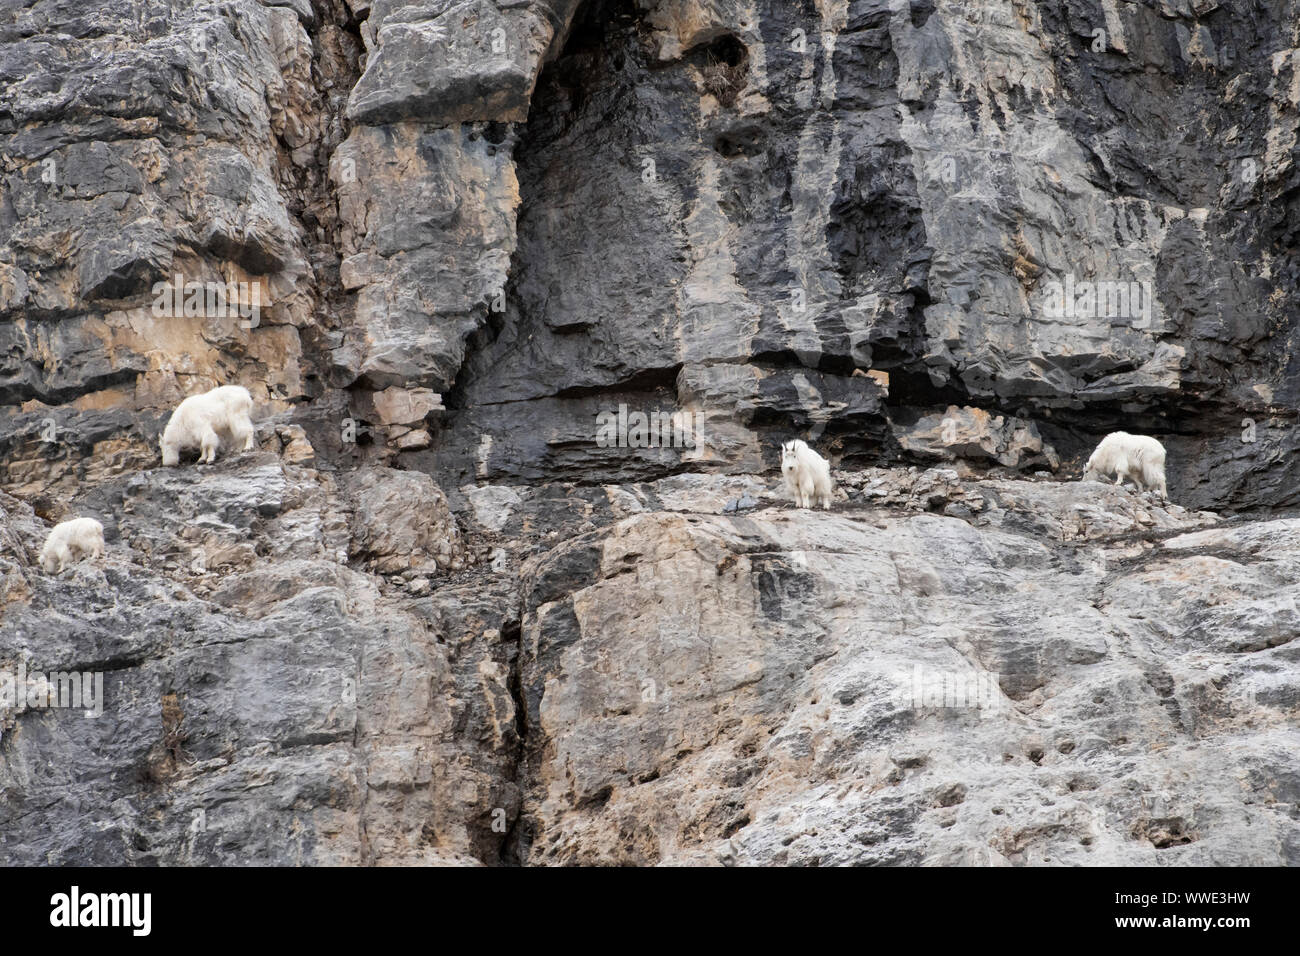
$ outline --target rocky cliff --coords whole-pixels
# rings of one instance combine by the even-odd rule
[[[0,694],[0,861],[12,863],[1258,864],[1300,862],[1300,460],[1294,420],[1300,405],[1300,3],[1289,0],[403,0],[9,0],[0,3],[0,669],[36,697]],[[179,399],[219,384],[245,384],[256,399],[257,452],[164,470],[157,437]],[[1078,478],[1087,450],[1116,427],[1157,436],[1168,447],[1171,502]],[[778,486],[778,443],[801,436],[830,457],[839,488],[831,511],[793,510]],[[34,559],[52,523],[75,514],[104,522],[108,556],[47,576]],[[103,676],[102,715],[31,705],[59,671]]]

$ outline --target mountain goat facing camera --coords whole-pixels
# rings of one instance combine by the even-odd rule
[[[1148,436],[1133,435],[1125,432],[1116,432],[1108,435],[1100,442],[1085,466],[1083,480],[1098,480],[1113,475],[1120,486],[1127,477],[1140,490],[1157,490],[1162,499],[1167,499],[1165,470],[1166,450],[1158,440]]]
[[[178,464],[181,450],[200,449],[199,463],[213,463],[219,446],[238,451],[253,451],[255,431],[251,421],[252,399],[247,389],[241,386],[220,386],[207,392],[184,399],[172,414],[161,438],[163,465],[170,467]]]
[[[825,509],[831,508],[832,483],[829,464],[822,456],[808,446],[804,441],[796,439],[783,444],[781,452],[781,468],[787,490],[791,493],[797,507],[812,507],[815,499]]]
[[[58,574],[71,564],[87,555],[93,558],[100,558],[104,553],[105,547],[103,525],[93,518],[76,518],[57,524],[49,534],[39,556],[39,563],[46,574]]]

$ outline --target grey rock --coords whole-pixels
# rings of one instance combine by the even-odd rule
[[[371,5],[364,32],[369,50],[367,68],[351,94],[347,113],[354,122],[375,125],[411,119],[442,125],[480,120],[523,122],[527,118],[531,93],[543,59],[557,34],[563,34],[579,0],[538,0],[534,2],[483,0],[452,4],[439,3],[417,4],[381,0]]]
[[[0,10],[0,682],[22,664],[33,694],[67,670],[104,675],[104,714],[0,703],[0,858],[13,863],[248,864],[1297,864],[1296,604],[1298,196],[1297,2],[1108,4],[750,3],[739,0],[241,0],[147,4],[52,0]],[[258,449],[205,467],[159,468],[158,433],[184,395],[235,382],[254,392]],[[1171,501],[1074,478],[1101,435],[1122,427],[1166,443]],[[778,446],[798,436],[829,458],[838,489],[832,512],[795,510],[779,484]],[[181,281],[246,284],[264,306],[255,325],[222,314],[161,315],[155,286]],[[76,513],[104,522],[108,555],[47,577],[34,560],[52,524]],[[600,441],[601,423],[622,412],[668,421],[669,442]]]
[[[1043,442],[1034,423],[1001,416],[992,416],[980,409],[950,407],[941,413],[921,416],[913,424],[907,425],[900,421],[895,421],[895,435],[905,451],[926,458],[978,460],[985,459],[1013,469],[1027,469],[1045,464],[1054,469],[1058,466],[1058,458],[1053,448]]]
[[[1259,785],[1281,779],[1296,740],[1294,668],[1284,622],[1219,645],[1185,629],[1212,607],[1220,620],[1266,622],[1292,599],[1283,593],[1255,598],[1240,582],[1206,570],[1199,548],[1223,548],[1221,562],[1266,549],[1270,566],[1238,573],[1284,576],[1290,522],[1267,522],[1248,533],[1203,531],[1134,549],[1120,533],[1081,546],[1020,529],[1008,514],[997,529],[934,515],[869,512],[847,516],[793,511],[746,519],[658,513],[636,516],[535,560],[524,572],[540,582],[578,553],[595,552],[568,589],[548,587],[524,605],[522,684],[529,715],[528,770],[534,783],[524,802],[528,862],[682,863],[732,851],[740,864],[1242,863],[1257,858],[1292,860],[1295,820],[1271,809]],[[639,612],[664,592],[675,599],[656,616]],[[1004,492],[1034,494],[1023,482],[1005,482]],[[708,579],[707,588],[684,588],[671,582]],[[631,559],[639,569],[635,579],[619,572]],[[1153,733],[1171,745],[1152,749]]]

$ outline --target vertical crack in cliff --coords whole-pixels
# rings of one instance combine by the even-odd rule
[[[303,372],[309,399],[319,397],[329,365],[329,352],[342,317],[351,311],[352,297],[344,292],[340,277],[341,259],[339,209],[335,186],[329,175],[330,158],[351,130],[346,111],[348,97],[361,74],[360,60],[363,54],[359,19],[353,16],[344,0],[311,0],[318,24],[308,31],[312,44],[311,76],[318,102],[314,104],[319,137],[313,145],[311,161],[302,165],[286,164],[296,180],[288,208],[301,227],[315,281],[314,324],[300,332],[307,338],[305,352],[310,367]]]
[[[528,721],[526,700],[522,684],[524,653],[521,619],[509,621],[503,632],[503,638],[514,641],[515,653],[511,662],[508,685],[515,710],[515,747],[513,781],[519,795],[519,807],[500,844],[497,862],[503,865],[520,865],[524,864],[522,843],[529,786],[529,745],[531,728]],[[520,615],[524,612],[521,595]]]

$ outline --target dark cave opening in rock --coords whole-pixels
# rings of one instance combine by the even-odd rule
[[[733,32],[714,33],[665,63],[655,56],[656,39],[628,0],[592,0],[581,8],[560,55],[543,68],[514,151],[520,194],[517,247],[512,257],[505,311],[494,313],[470,341],[469,356],[445,402],[452,418],[443,463],[488,432],[510,431],[509,447],[492,437],[493,471],[519,481],[560,474],[583,480],[664,476],[684,466],[669,460],[597,463],[580,453],[578,413],[590,420],[600,403],[672,407],[682,398],[675,380],[693,349],[703,361],[753,368],[766,380],[745,425],[773,441],[815,427],[822,413],[799,407],[796,384],[810,361],[779,312],[789,281],[789,261],[773,247],[793,225],[789,182],[799,158],[788,142],[799,130],[733,111],[737,94],[751,81],[751,52]],[[891,317],[872,331],[873,365],[898,377],[889,403],[961,401],[965,392],[956,384],[933,386],[923,366],[927,252],[909,154],[899,143],[873,142],[858,152],[830,201],[826,240],[846,301],[883,287],[904,290]],[[720,334],[739,335],[743,321],[683,307],[679,294],[694,252],[686,221],[698,212],[701,171],[717,166],[717,229],[733,230],[727,241],[736,280],[763,312],[750,341],[734,345],[717,340]],[[840,398],[863,386],[852,376],[859,367],[837,313],[818,317],[811,369]],[[839,448],[860,463],[890,456],[880,418],[869,422],[860,409],[824,423]],[[459,475],[466,479],[484,464],[460,454]],[[897,71],[892,67],[871,73],[873,85]],[[717,159],[700,155],[706,143]]]
[[[733,34],[724,34],[687,53],[687,60],[697,66],[702,75],[704,91],[715,97],[724,108],[734,106],[737,96],[746,85],[749,63],[749,52],[742,40]]]
[[[674,467],[664,455],[628,460],[596,455],[589,447],[598,411],[624,403],[653,408],[674,406],[680,360],[674,348],[676,309],[674,297],[682,270],[675,250],[679,206],[670,200],[666,216],[661,183],[682,181],[688,163],[679,143],[686,114],[676,101],[693,90],[683,70],[656,65],[636,5],[628,0],[592,0],[580,9],[559,55],[544,66],[533,91],[528,122],[517,128],[514,155],[519,186],[516,248],[512,254],[504,307],[470,338],[464,365],[444,400],[449,412],[438,468],[452,467],[463,477],[482,473],[482,462],[462,453],[486,434],[510,433],[493,444],[491,472],[500,477],[527,481],[550,475],[581,481],[662,473]]]

